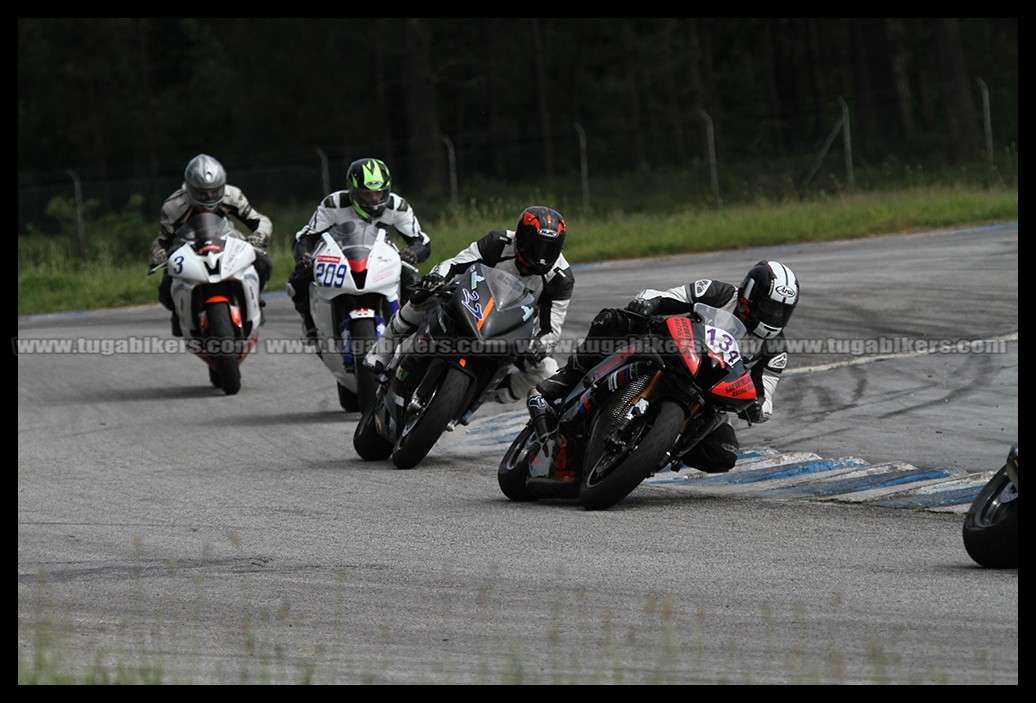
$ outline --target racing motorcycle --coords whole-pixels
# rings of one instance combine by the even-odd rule
[[[440,300],[413,334],[399,346],[384,372],[385,382],[379,386],[374,400],[364,412],[354,432],[354,448],[365,461],[390,458],[398,469],[413,468],[424,458],[445,431],[452,431],[458,424],[467,425],[475,412],[491,395],[521,352],[528,350],[537,318],[535,296],[518,277],[477,262],[458,276],[430,293]]]
[[[724,421],[727,410],[743,416],[756,401],[755,386],[741,356],[738,342],[747,331],[739,319],[727,312],[698,302],[690,315],[653,319],[649,332],[626,343],[594,367],[555,405],[556,431],[544,427],[544,416],[530,420],[509,447],[498,468],[498,482],[503,494],[514,501],[533,501],[543,498],[575,499],[587,510],[605,510],[616,504],[653,473],[681,465],[681,457]]]
[[[971,504],[963,525],[963,540],[967,552],[976,563],[989,568],[1017,568],[1019,563],[1018,548],[1019,531],[1018,522],[1019,501],[1018,487],[1018,443],[1014,443],[1010,449],[1005,463],[988,481]]]
[[[245,241],[228,220],[212,212],[203,212],[194,215],[175,232],[170,254],[166,262],[149,268],[149,275],[164,267],[171,278],[171,296],[188,349],[208,365],[210,383],[228,395],[235,395],[241,388],[240,365],[255,346],[263,320],[260,299],[260,282],[255,266],[256,255],[253,246]]]
[[[384,331],[387,321],[399,307],[399,286],[403,263],[396,246],[387,239],[385,230],[362,221],[347,221],[324,232],[313,250],[313,275],[309,298],[310,312],[317,331],[317,354],[335,378],[340,406],[349,412],[362,410],[373,400],[377,384],[375,373],[362,365],[366,353]]]

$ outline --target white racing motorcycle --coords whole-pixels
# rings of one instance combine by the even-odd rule
[[[164,267],[172,279],[171,296],[188,349],[208,364],[210,383],[228,395],[235,395],[241,387],[240,365],[255,346],[263,320],[260,303],[260,282],[255,266],[255,250],[234,228],[230,222],[215,213],[203,212],[193,216],[175,232],[171,253],[166,262],[149,269],[149,275]]]
[[[340,405],[346,411],[362,411],[375,396],[378,384],[376,375],[362,363],[367,352],[383,332],[390,317],[399,307],[399,287],[403,263],[395,245],[387,239],[385,230],[361,221],[350,221],[335,226],[323,233],[313,252],[313,280],[310,286],[310,312],[317,330],[317,351],[324,364],[335,377]]]

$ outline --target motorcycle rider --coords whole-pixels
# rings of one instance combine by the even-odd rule
[[[784,330],[798,302],[800,287],[796,276],[785,264],[763,259],[751,267],[739,285],[708,279],[701,279],[663,291],[648,289],[641,292],[623,309],[603,309],[594,317],[586,338],[557,373],[538,383],[527,399],[529,413],[535,423],[545,417],[547,428],[556,426],[553,405],[565,396],[586,373],[607,356],[607,350],[601,350],[607,340],[620,341],[647,331],[653,324],[652,315],[669,316],[691,312],[695,303],[700,302],[735,314],[755,338],[742,341],[741,352],[756,387],[757,401],[744,415],[750,423],[763,423],[771,417],[777,384],[788,362],[787,343]],[[730,470],[736,462],[739,444],[728,418],[681,458],[685,465],[710,473],[722,473]]]
[[[307,340],[316,341],[316,328],[309,309],[309,287],[313,274],[312,252],[322,233],[336,225],[353,219],[377,225],[388,232],[392,226],[408,245],[400,251],[401,260],[414,266],[430,257],[430,238],[423,230],[410,204],[400,194],[392,192],[391,172],[383,161],[375,158],[362,158],[351,163],[346,174],[346,188],[329,194],[321,201],[307,224],[296,233],[293,250],[296,266],[288,280],[287,291],[302,319]],[[403,266],[400,284],[401,303],[404,293],[419,277],[415,269]]]
[[[160,217],[160,232],[151,244],[151,266],[158,266],[167,261],[176,230],[198,212],[213,212],[225,218],[230,214],[247,228],[250,234],[242,237],[257,250],[255,266],[258,275],[261,294],[272,273],[272,261],[265,251],[272,234],[272,224],[269,218],[253,208],[240,188],[227,184],[226,170],[218,160],[206,154],[198,154],[187,163],[181,187],[170,195],[162,205]],[[166,269],[159,287],[159,302],[172,313],[171,323],[173,336],[183,336],[171,296],[172,279]],[[260,298],[260,303],[263,307],[266,302]]]
[[[494,401],[511,404],[526,396],[537,382],[556,372],[559,365],[550,354],[559,340],[576,281],[569,265],[562,252],[566,235],[566,222],[557,210],[543,206],[531,206],[522,211],[513,230],[489,232],[451,258],[439,263],[418,282],[418,289],[407,303],[394,314],[381,337],[368,353],[363,363],[380,373],[392,357],[397,346],[417,328],[426,315],[437,303],[431,292],[468,268],[472,263],[479,262],[517,276],[537,297],[539,327],[529,349],[517,359],[513,368],[495,390]]]

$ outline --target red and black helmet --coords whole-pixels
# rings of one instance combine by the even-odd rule
[[[545,274],[552,268],[562,252],[566,233],[565,219],[556,210],[543,206],[534,206],[524,209],[516,223],[514,242],[517,269],[522,275]]]

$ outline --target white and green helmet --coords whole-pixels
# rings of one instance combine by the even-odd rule
[[[388,203],[391,192],[391,176],[388,168],[384,162],[378,159],[370,158],[355,160],[349,167],[347,174],[347,189],[353,206],[362,217],[369,220],[379,217],[383,212]]]

